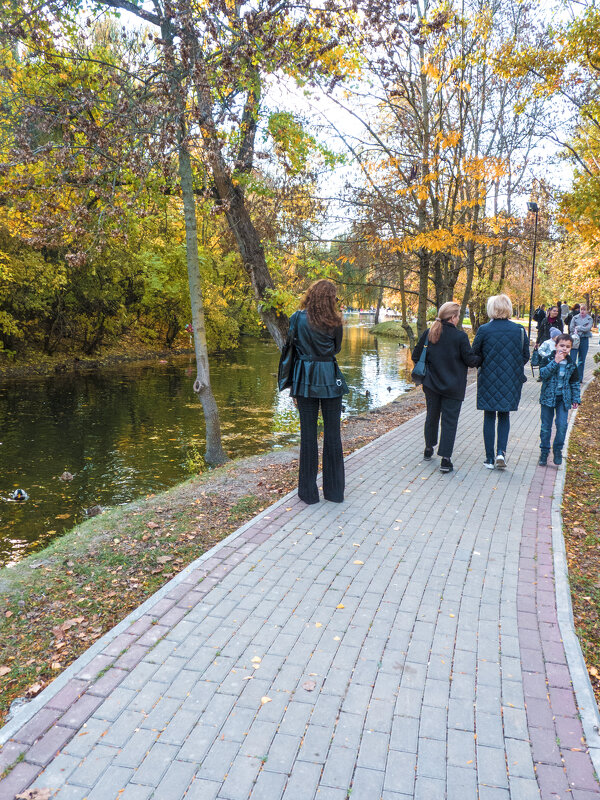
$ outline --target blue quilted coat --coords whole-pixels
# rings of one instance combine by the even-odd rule
[[[520,401],[522,386],[525,381],[524,366],[530,358],[529,345],[526,332],[520,325],[505,319],[495,319],[479,327],[472,346],[473,352],[483,359],[478,372],[477,409],[482,410],[510,412],[517,410]]]

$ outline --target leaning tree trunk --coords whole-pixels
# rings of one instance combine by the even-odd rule
[[[222,446],[219,412],[210,382],[208,355],[199,265],[196,208],[193,187],[191,159],[185,144],[181,142],[179,148],[179,172],[184,210],[186,241],[186,256],[197,372],[194,390],[198,395],[202,404],[205,419],[206,433],[206,445],[205,460],[209,465],[221,464],[228,460]]]
[[[191,157],[186,142],[185,97],[175,61],[172,28],[166,20],[161,26],[162,35],[168,46],[168,72],[170,97],[177,115],[177,132],[178,166],[184,213],[186,244],[186,259],[197,373],[193,388],[198,395],[202,405],[205,420],[206,442],[205,461],[210,465],[222,464],[229,459],[223,449],[218,407],[211,387],[199,261],[196,204],[193,187],[193,177]]]

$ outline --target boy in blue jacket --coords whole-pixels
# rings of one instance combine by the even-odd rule
[[[553,421],[555,416],[556,431],[553,444],[553,460],[556,465],[562,464],[562,453],[568,421],[568,408],[577,408],[580,403],[580,386],[579,373],[575,363],[571,358],[572,338],[567,334],[561,334],[556,339],[556,350],[541,363],[540,374],[542,381],[540,397],[541,408],[540,453],[539,466],[546,466],[549,452]]]

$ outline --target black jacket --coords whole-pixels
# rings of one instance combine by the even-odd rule
[[[293,396],[328,398],[337,397],[349,391],[335,357],[341,348],[343,329],[341,325],[330,333],[315,330],[309,325],[306,311],[302,310],[294,313],[290,321],[290,328],[295,330],[294,342],[296,354],[293,368],[291,394]]]
[[[449,322],[443,321],[440,339],[434,344],[428,343],[426,361],[427,371],[423,381],[423,386],[439,394],[452,398],[463,400],[465,395],[467,374],[468,367],[477,367],[481,362],[480,357],[474,354],[467,335],[464,331],[459,330]],[[419,359],[424,345],[426,332],[420,338],[412,353],[412,359],[415,364]]]
[[[538,331],[536,339],[536,344],[538,345],[551,338],[550,335],[550,328],[553,327],[559,329],[562,333],[564,329],[562,318],[559,316],[555,319],[551,321],[547,315],[538,325]]]

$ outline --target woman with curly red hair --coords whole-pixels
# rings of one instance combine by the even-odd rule
[[[304,502],[311,504],[320,501],[316,481],[318,469],[317,422],[320,407],[322,413],[324,429],[323,456],[323,494],[325,499],[335,502],[342,502],[344,498],[345,478],[340,426],[341,422],[342,395],[348,392],[348,388],[338,366],[335,356],[341,349],[343,330],[343,321],[335,286],[332,282],[323,279],[315,282],[309,287],[301,301],[300,310],[293,314],[290,323],[290,329],[294,331],[295,358],[290,393],[295,398],[299,412],[301,433],[298,495]]]

